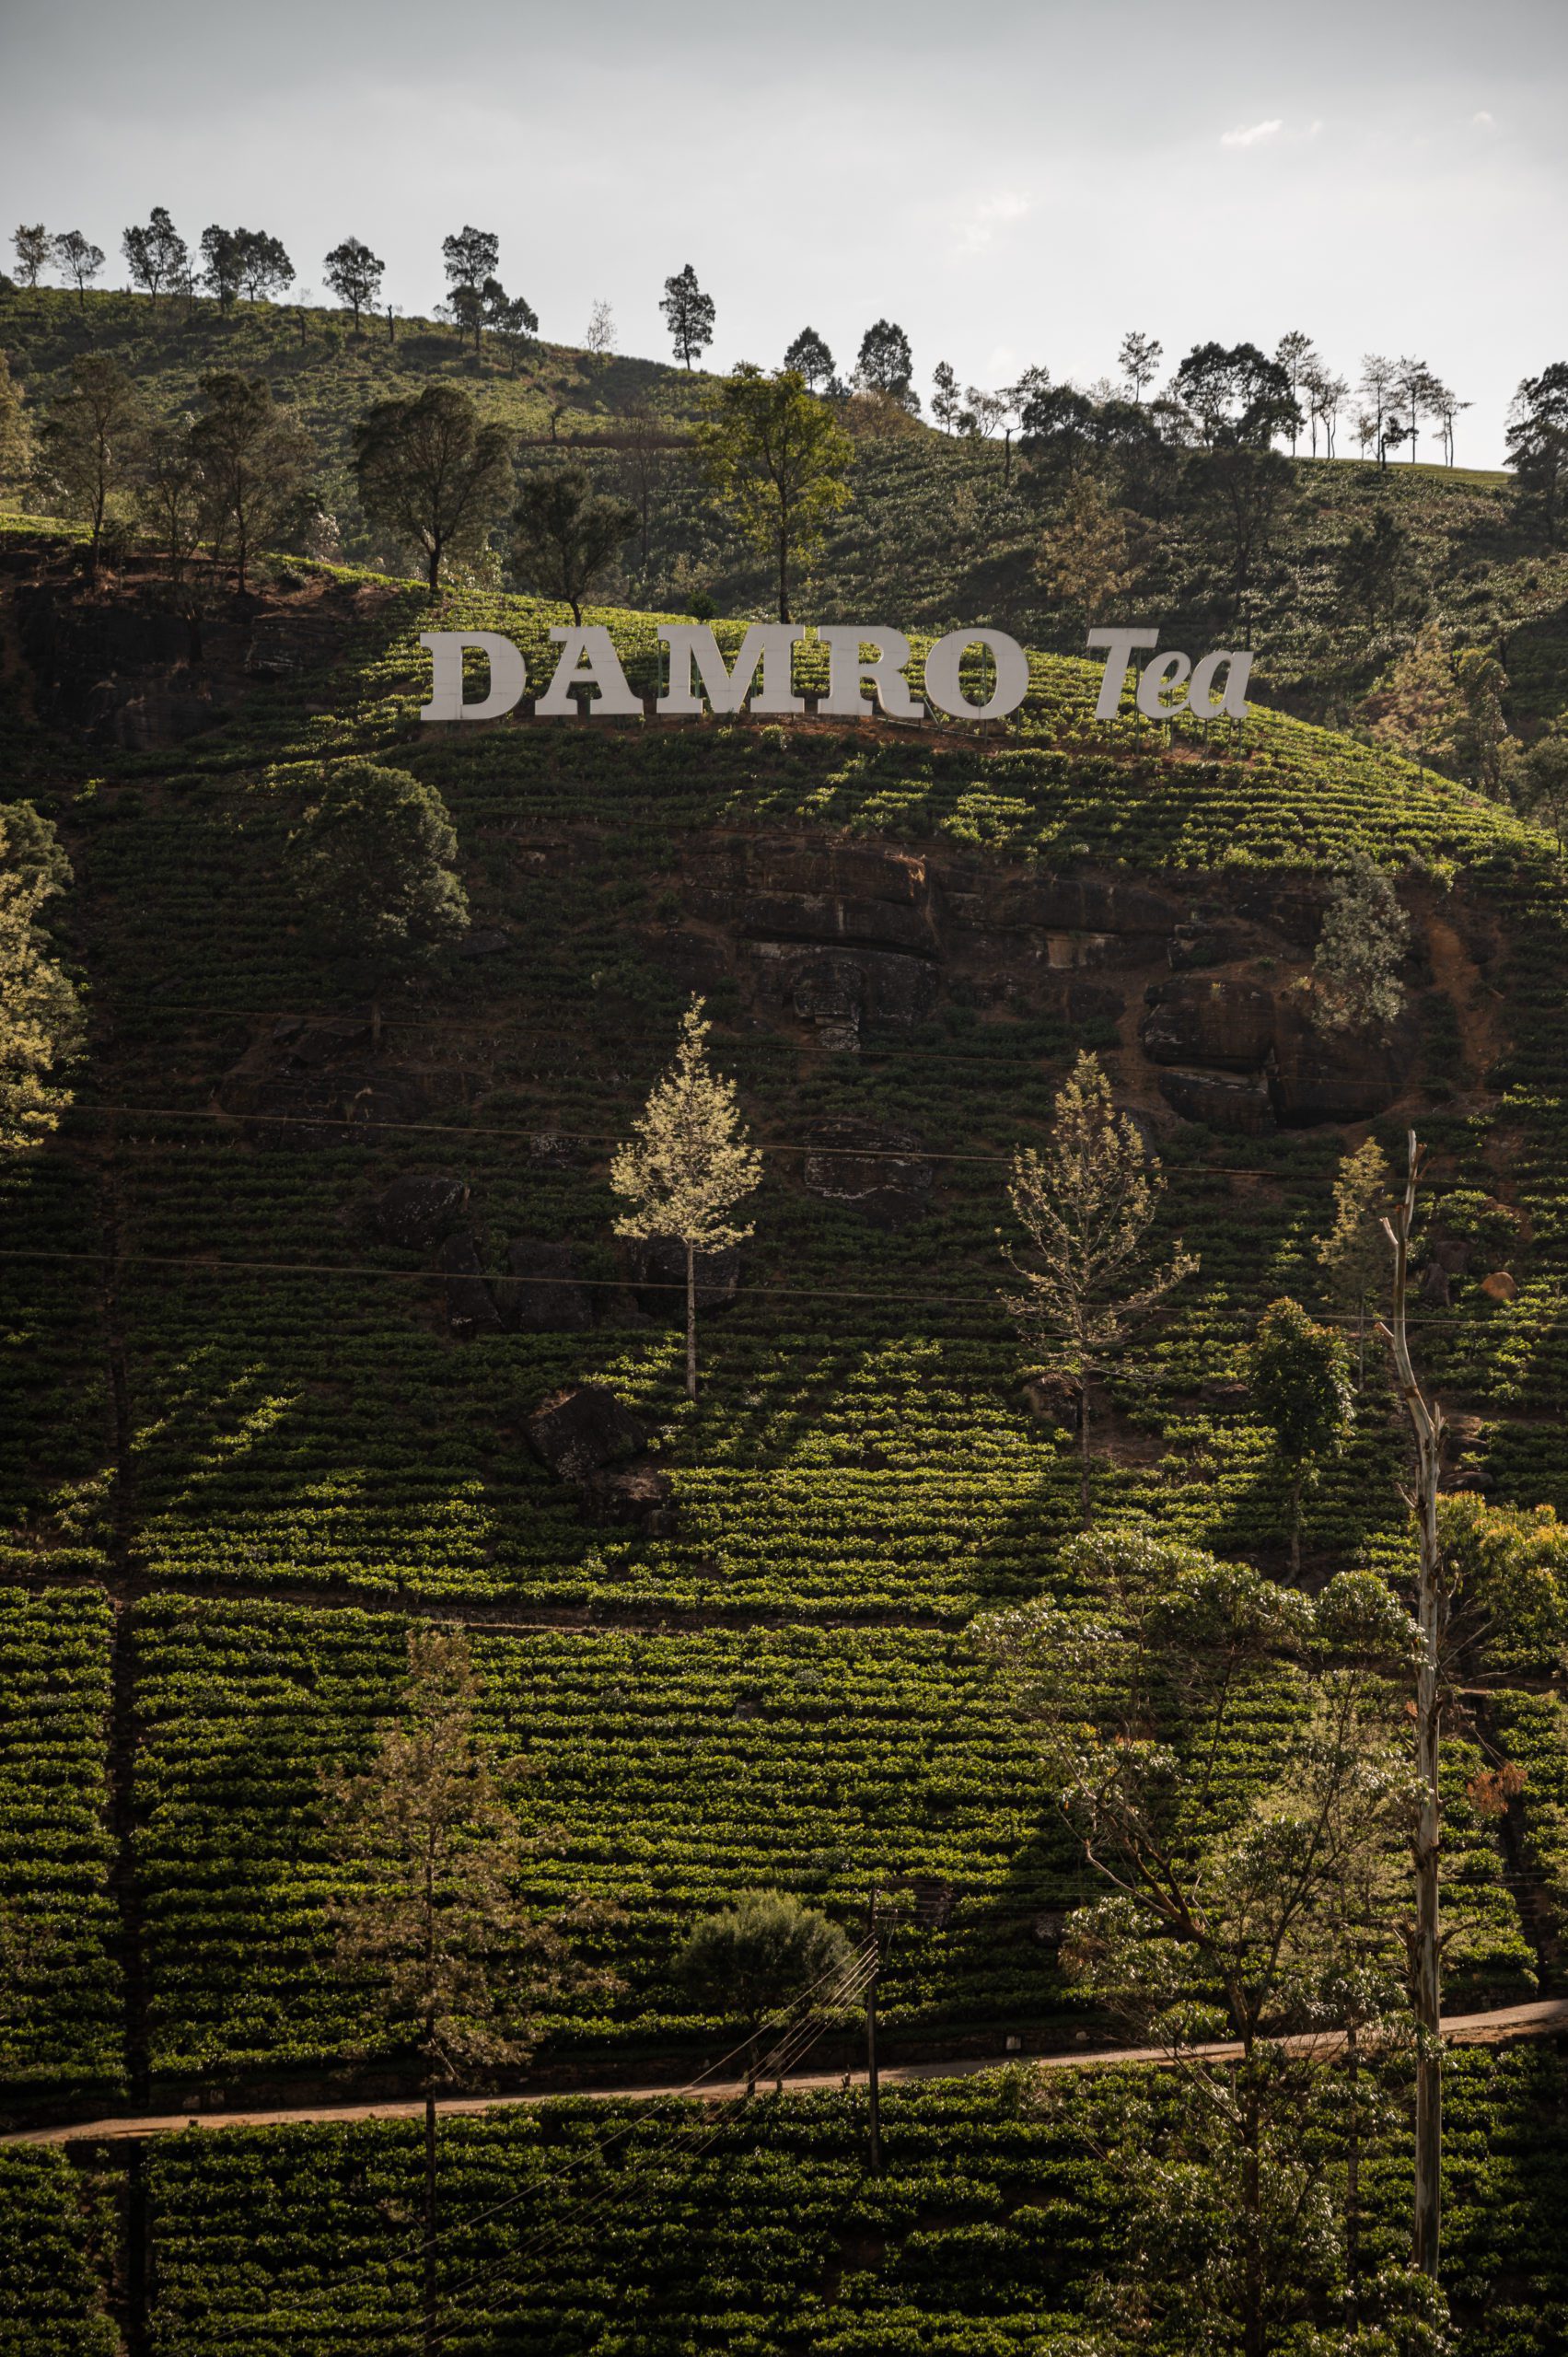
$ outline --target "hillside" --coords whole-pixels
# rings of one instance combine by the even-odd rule
[[[683,612],[695,596],[726,615],[770,611],[771,574],[713,504],[682,445],[707,378],[702,373],[617,354],[599,358],[548,343],[514,354],[489,339],[479,356],[450,328],[419,319],[371,325],[355,340],[341,312],[239,303],[224,318],[210,304],[151,306],[136,296],[12,290],[0,308],[0,343],[35,410],[64,386],[72,356],[88,348],[116,352],[158,415],[193,407],[203,370],[228,366],[264,376],[310,430],[320,455],[318,495],[338,528],[345,559],[402,570],[401,556],[365,527],[347,467],[351,424],[370,402],[439,379],[459,383],[518,434],[523,466],[554,465],[569,451],[633,499],[647,520],[603,586],[608,601]],[[1248,639],[1259,651],[1256,692],[1301,715],[1346,728],[1361,698],[1427,620],[1454,642],[1495,647],[1510,673],[1509,720],[1527,737],[1568,704],[1568,558],[1517,522],[1508,476],[1427,464],[1299,460],[1295,501],[1278,519],[1253,599]],[[820,621],[874,615],[935,629],[991,620],[1034,644],[1068,653],[1083,645],[1083,616],[1054,595],[1049,567],[1062,521],[1054,498],[1000,442],[952,438],[923,425],[891,433],[857,424],[851,504],[828,535],[802,610]],[[1238,627],[1209,522],[1166,499],[1143,521],[1134,605],[1159,617],[1167,644],[1221,643]],[[1406,536],[1394,596],[1373,625],[1346,599],[1335,563],[1351,532],[1383,508]]]
[[[1091,2073],[1048,2103],[1001,2076],[890,2094],[886,2177],[863,2175],[858,2095],[784,2096],[695,2135],[679,2106],[590,2111],[580,2091],[635,2073],[672,2081],[734,2041],[672,1969],[681,1931],[714,1903],[776,1883],[859,1922],[876,1888],[896,1906],[879,2003],[894,2058],[1057,2049],[1112,2033],[1061,1966],[1062,1922],[1090,1887],[1005,1693],[964,1631],[981,1608],[1075,1591],[1062,1553],[1077,1523],[1077,1446],[1000,1300],[1007,1160],[1044,1136],[1074,1056],[1094,1048],[1170,1179],[1160,1226],[1202,1259],[1094,1407],[1096,1513],[1288,1575],[1289,1489],[1245,1380],[1260,1312],[1283,1292],[1333,1316],[1317,1252],[1346,1149],[1417,1128],[1434,1155],[1419,1351],[1454,1422],[1449,1486],[1568,1516],[1567,881],[1550,840],[1461,786],[1276,710],[1209,732],[1092,719],[1098,666],[1041,648],[1023,710],[1001,728],[655,720],[422,726],[428,627],[505,629],[538,664],[558,610],[494,590],[424,595],[371,571],[277,559],[245,605],[210,592],[196,641],[171,637],[155,569],[135,559],[86,586],[68,528],[10,517],[0,532],[0,737],[6,787],[57,819],[76,874],[57,930],[89,997],[91,1048],[57,1137],[0,1168],[0,1658],[17,1736],[6,1772],[12,1890],[43,1925],[3,2049],[12,2124],[410,2094],[412,2067],[329,1968],[327,1761],[362,1762],[399,1689],[410,1622],[449,1616],[472,1629],[486,1729],[528,1758],[528,1897],[611,1901],[591,1944],[619,1989],[555,2007],[534,2081],[562,2101],[452,2127],[454,2216],[528,2196],[452,2253],[449,2289],[500,2265],[494,2314],[550,2351],[1007,2352],[1084,2346],[1086,2282],[1116,2223]],[[406,2348],[416,2127],[375,2121],[0,2153],[28,2356]],[[1488,1635],[1446,1745],[1449,2006],[1559,1992],[1568,1898],[1568,1719],[1557,1655],[1524,1631]],[[1568,2176],[1562,2059],[1547,2045],[1461,2056],[1451,2081],[1456,2182],[1448,2273],[1465,2357],[1548,2357],[1568,2318],[1568,2268],[1552,2225]],[[669,1267],[616,1242],[608,1168],[698,991],[766,1164],[750,1241],[704,1277],[702,1398],[687,1400]],[[423,965],[331,953],[300,915],[284,851],[322,765],[354,754],[437,786],[456,824],[472,930]],[[954,554],[953,481],[979,483],[1000,454],[915,435],[862,451],[856,509],[888,535],[846,535],[812,611],[889,603],[935,626],[980,592]],[[1300,1008],[1335,875],[1363,852],[1393,877],[1411,924],[1403,1016],[1384,1040],[1325,1043]],[[1305,1507],[1304,1587],[1351,1565],[1409,1571],[1402,1426],[1377,1376]],[[1415,472],[1445,569],[1490,551],[1477,596],[1526,598],[1495,485]],[[536,1446],[542,1401],[602,1384],[637,1422],[637,1459],[563,1479]],[[550,354],[534,377],[483,379],[525,424],[570,381],[588,419],[685,384],[625,363],[594,378]],[[1212,1776],[1222,1802],[1253,1789],[1296,1689],[1260,1678]],[[300,407],[336,433],[384,364],[307,343]],[[1367,2247],[1396,2254],[1408,2200],[1404,2146],[1388,2127],[1367,2159]],[[653,688],[655,609],[598,606],[637,687]],[[171,335],[136,366],[178,400],[202,363]],[[1498,1816],[1476,1781],[1503,1749],[1528,1779]],[[1319,470],[1321,529],[1360,493],[1351,467]],[[630,2175],[645,2142],[658,2164],[599,2222],[578,2206]],[[466,371],[452,341],[401,334],[399,354]],[[28,363],[35,393],[67,353],[63,322]]]

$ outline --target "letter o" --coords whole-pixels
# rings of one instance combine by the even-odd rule
[[[932,704],[950,716],[979,720],[1003,716],[1017,708],[1029,690],[1028,660],[1019,644],[1006,633],[989,629],[956,630],[947,633],[933,644],[924,658],[923,678],[925,692]],[[970,645],[979,644],[988,649],[995,664],[996,685],[987,702],[976,707],[963,696],[960,682],[960,658]]]
[[[1186,655],[1172,651],[1147,664],[1140,676],[1136,698],[1138,708],[1147,718],[1167,721],[1185,701],[1184,697],[1169,705],[1163,700],[1166,688],[1180,688],[1191,672],[1191,663]]]

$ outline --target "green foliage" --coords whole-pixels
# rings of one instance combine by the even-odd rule
[[[52,825],[26,802],[0,806],[0,1151],[36,1146],[53,1127],[72,1097],[57,1077],[80,1052],[85,1026],[78,992],[62,968],[40,920],[44,905],[70,882],[71,869]]]
[[[458,856],[458,840],[440,794],[406,772],[358,761],[335,763],[288,842],[288,867],[296,888],[331,941],[347,949],[394,951],[430,946],[461,935],[470,924],[467,894],[451,864]]]
[[[854,1950],[845,1933],[832,1919],[787,1892],[771,1890],[747,1895],[734,1906],[704,1915],[696,1922],[676,1957],[676,1975],[704,2011],[740,2020],[751,2033],[771,2014],[810,1994],[819,2005],[848,1966]]]
[[[354,464],[360,499],[366,514],[424,556],[429,591],[434,598],[440,586],[443,564],[481,552],[511,488],[510,434],[501,424],[482,422],[471,398],[453,386],[436,384],[412,398],[377,402],[363,415],[354,429]]]
[[[201,471],[206,530],[217,551],[233,552],[238,591],[245,592],[250,556],[276,527],[304,482],[311,453],[308,435],[293,418],[280,412],[268,382],[228,369],[203,375],[200,389],[205,405],[188,432],[191,452]]]
[[[708,481],[750,542],[773,557],[780,620],[789,621],[791,566],[819,551],[828,519],[846,505],[851,495],[844,476],[854,446],[829,409],[807,391],[804,375],[786,367],[769,375],[744,363],[706,394],[696,443]]]
[[[510,549],[518,581],[537,593],[569,603],[575,622],[581,624],[583,600],[616,552],[638,526],[637,509],[627,502],[594,493],[586,470],[571,466],[524,478],[513,513]]]
[[[1327,1030],[1366,1034],[1386,1031],[1401,1015],[1406,1002],[1400,971],[1411,927],[1389,877],[1364,854],[1339,878],[1324,919],[1312,969],[1311,1018]]]
[[[86,354],[72,363],[70,389],[50,404],[38,437],[40,462],[52,489],[70,512],[82,514],[90,525],[90,554],[95,563],[111,500],[128,483],[141,450],[147,422],[138,388],[111,354]]]

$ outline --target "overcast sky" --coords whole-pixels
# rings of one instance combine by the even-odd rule
[[[802,324],[815,325],[847,370],[865,325],[886,314],[910,332],[921,392],[944,357],[966,383],[996,384],[1033,362],[1086,382],[1112,368],[1121,335],[1135,327],[1162,339],[1168,366],[1198,340],[1274,342],[1299,326],[1353,381],[1367,349],[1422,355],[1472,406],[1458,424],[1460,462],[1499,463],[1505,406],[1520,377],[1568,354],[1564,288],[1568,0],[1325,0],[1298,11],[1227,0],[994,0],[984,8],[868,0],[819,10],[721,0],[0,0],[0,220],[81,229],[110,256],[106,283],[123,284],[120,230],[163,203],[192,245],[208,222],[263,228],[283,238],[304,286],[321,288],[321,255],[347,233],[366,238],[388,263],[387,296],[422,311],[441,298],[440,237],[468,221],[500,233],[502,279],[535,305],[545,336],[580,342],[595,297],[612,304],[621,350],[668,354],[657,303],[665,275],[690,261],[718,306],[712,365],[775,360]]]

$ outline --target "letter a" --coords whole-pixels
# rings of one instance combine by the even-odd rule
[[[587,705],[588,716],[642,714],[643,702],[630,688],[607,628],[601,624],[574,628],[552,626],[547,633],[552,641],[560,644],[563,649],[547,691],[535,706],[537,716],[573,716],[575,706],[570,690],[577,684],[592,685],[599,692]]]

